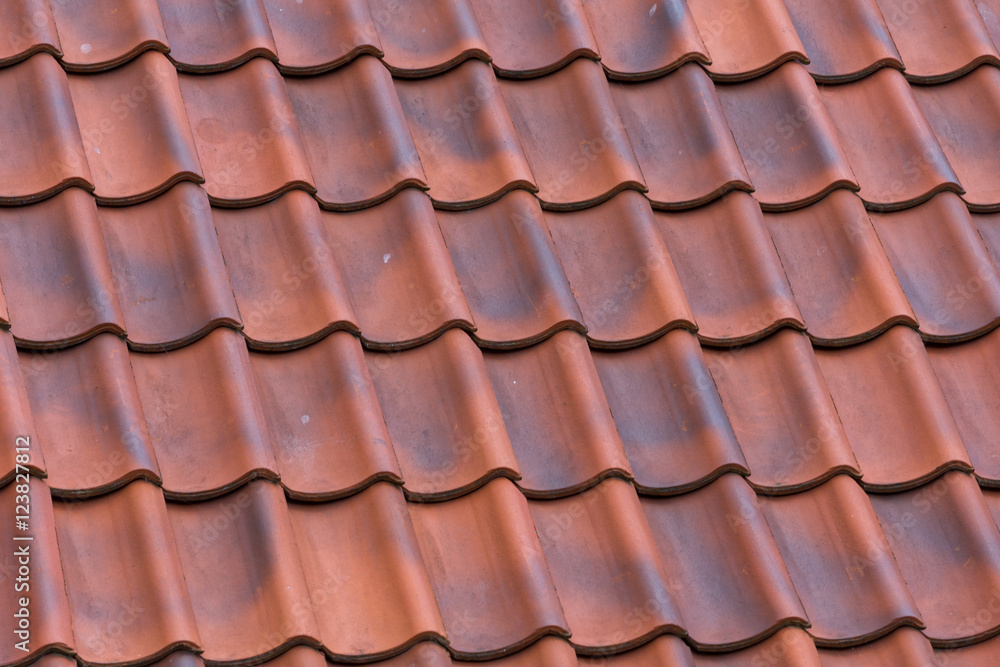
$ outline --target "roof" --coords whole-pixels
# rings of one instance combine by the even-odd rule
[[[1000,647],[1000,255],[1000,1],[842,0],[836,6],[810,0],[214,0],[16,0],[0,4],[0,598],[2,665],[322,665],[348,663],[437,666],[484,660],[500,666],[997,664]],[[25,597],[31,618],[27,652],[10,640]]]

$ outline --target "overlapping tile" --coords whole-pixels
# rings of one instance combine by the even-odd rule
[[[0,6],[0,16],[3,24],[7,29],[0,40],[0,65],[5,66],[22,60],[40,52],[47,52],[57,57],[61,55],[61,47],[49,0],[13,0]]]
[[[891,662],[931,667],[941,664],[949,664],[947,660],[939,661],[926,637],[917,630],[909,627],[903,627],[882,638],[867,644],[846,649],[824,649],[820,651],[823,665],[834,667],[848,666],[875,667]]]
[[[275,45],[279,70],[287,74],[314,74],[334,69],[362,54],[382,56],[381,44],[366,0],[348,0],[344,2],[308,4],[291,0],[263,0],[268,22]]]
[[[276,61],[275,47],[262,0],[221,0],[211,3],[205,3],[198,0],[171,0],[159,2],[164,29],[169,40],[171,58],[179,70],[197,72],[217,71],[231,68],[259,55]]]
[[[25,378],[37,373],[44,365],[31,363],[22,370],[19,363],[18,354],[12,335],[6,331],[0,331],[0,412],[3,416],[0,420],[0,435],[9,443],[16,443],[0,454],[0,486],[9,483],[17,472],[22,472],[26,469],[37,476],[43,476],[45,472],[44,454],[38,439],[27,393],[24,383]],[[26,442],[30,448],[32,441],[36,445],[29,455],[18,460],[17,442]],[[16,468],[19,463],[23,468]]]
[[[50,3],[64,54],[61,62],[69,71],[95,71],[112,68],[126,62],[145,50],[170,51],[156,0],[100,0],[84,3],[78,3],[56,0]]]

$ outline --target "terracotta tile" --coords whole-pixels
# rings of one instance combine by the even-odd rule
[[[49,443],[48,484],[56,493],[99,493],[113,489],[140,477],[159,483],[158,468],[135,387],[126,344],[114,335],[104,334],[50,357],[41,357],[42,353],[21,351],[24,368],[32,368],[37,364],[39,372],[25,374],[25,385],[41,443]]]
[[[101,207],[99,214],[103,233],[123,310],[131,347],[138,350],[159,351],[182,346],[204,336],[209,331],[220,326],[241,327],[240,317],[211,216],[209,203],[203,190],[197,184],[181,183],[163,195],[145,203],[127,207]]]
[[[481,352],[464,332],[451,330],[432,342],[409,351],[394,354],[367,352],[366,359],[410,497],[428,500],[459,495],[499,475],[519,479],[520,474]]]
[[[753,646],[738,651],[726,653],[695,653],[695,666],[700,667],[737,667],[747,665],[758,667],[821,667],[820,657],[812,640],[804,630],[796,627],[787,627],[780,630],[773,636]]]
[[[475,492],[450,502],[410,504],[409,508],[417,538],[449,638],[451,651],[458,658],[487,659],[530,644],[540,636],[554,634],[569,637],[567,626],[525,499],[509,480],[498,479]]]
[[[318,650],[308,646],[301,645],[292,647],[286,652],[262,664],[266,665],[266,667],[327,667],[329,664],[324,654]],[[191,667],[200,667],[200,665]]]
[[[970,342],[957,345],[927,346],[927,353],[934,371],[978,478],[991,486],[1000,486],[1000,459],[997,455],[995,444],[1000,436],[1000,370],[995,362],[1000,351],[1000,331],[995,331]]]
[[[340,329],[358,332],[357,320],[316,202],[304,192],[292,191],[272,202],[248,209],[214,209],[211,214],[244,325],[243,332],[252,348],[267,350],[278,350],[302,346]]]
[[[592,31],[599,47],[603,65],[609,78],[634,80],[656,77],[686,62],[697,61],[707,65],[711,62],[697,26],[686,2],[682,0],[670,0],[650,6],[645,0],[582,0],[589,19]]]
[[[911,328],[896,326],[872,341],[845,349],[816,351],[816,356],[861,469],[865,488],[880,491],[891,491],[915,487],[949,469],[971,470],[968,456],[919,336]]]
[[[807,626],[806,618],[752,490],[739,475],[724,475],[705,488],[671,498],[641,498],[642,506],[659,549],[665,571],[670,573],[672,585],[671,592],[682,614],[691,645],[716,650],[733,650],[754,644],[787,624]],[[676,536],[700,534],[702,539],[678,540]]]
[[[1000,324],[1000,277],[964,204],[956,195],[946,193],[917,208],[891,214],[872,214],[872,221],[920,325],[920,332],[926,339],[934,341],[954,341],[976,336]]]
[[[946,646],[995,634],[1000,621],[995,613],[979,615],[979,610],[997,607],[1000,587],[1000,536],[977,484],[971,476],[958,472],[950,472],[930,485],[904,493],[869,496],[885,532],[889,546],[927,625],[924,633],[935,645]]]
[[[378,484],[350,498],[331,504],[290,504],[289,515],[320,637],[328,653],[348,659],[370,658],[389,654],[432,635],[444,640],[445,631],[401,491],[390,484]],[[354,535],[346,541],[343,535]]]
[[[533,667],[537,665],[545,665],[549,667],[579,667],[575,652],[570,644],[563,638],[552,636],[545,636],[527,648],[505,657],[495,658],[488,664],[498,667]],[[464,661],[453,661],[452,665],[470,667],[476,663]]]
[[[502,80],[500,88],[537,185],[543,206],[554,210],[583,208],[607,199],[624,189],[646,190],[644,180],[610,92],[608,82],[598,64],[588,59],[578,59],[552,75],[528,81]]]
[[[823,345],[846,345],[871,338],[895,324],[906,324],[915,328],[918,324],[861,200],[847,190],[837,190],[819,202],[793,212],[765,214],[764,218],[811,338]]]
[[[885,634],[892,629],[903,624],[922,627],[921,617],[890,552],[885,545],[885,537],[865,493],[852,478],[839,474],[818,488],[805,492],[772,499],[761,505],[773,536],[812,625],[809,631],[818,644],[835,646],[859,643]]]
[[[154,50],[166,53],[169,49],[156,0],[99,0],[83,3],[67,2],[63,0],[55,0],[50,3],[64,52],[62,63],[69,71],[92,71],[112,68],[127,62],[143,51]]]
[[[956,175],[910,91],[910,86],[900,72],[891,68],[884,68],[858,82],[846,85],[825,86],[820,89],[825,106],[838,130],[838,135],[861,188],[858,194],[873,210],[891,210],[910,207],[946,190],[961,194],[963,190]]]
[[[0,117],[5,140],[0,148],[0,205],[19,204],[48,197],[70,186],[93,190],[93,180],[85,156],[66,75],[56,61],[49,54],[38,54],[15,66],[0,70]]]
[[[1000,2],[997,0],[975,0],[976,6],[985,26],[990,35],[995,46],[1000,40]]]
[[[250,357],[258,393],[281,475],[282,484],[293,498],[326,499],[350,494],[379,480],[403,483],[359,341],[348,333],[337,332],[306,348],[282,354],[251,353]]]
[[[691,651],[687,646],[684,641],[675,635],[660,635],[650,642],[638,648],[612,656],[601,655],[592,657],[580,656],[578,663],[579,667],[695,667],[695,660]]]
[[[805,68],[795,62],[754,81],[732,86],[719,86],[718,91],[727,118],[762,207],[766,210],[784,210],[797,208],[817,201],[833,190],[842,187],[857,191],[858,185],[846,154],[837,139],[836,127],[827,112],[822,97]]]
[[[497,73],[504,77],[527,78],[553,72],[579,56],[599,60],[598,46],[587,19],[582,0],[471,0]]]
[[[418,2],[400,2],[396,0],[369,0],[369,6],[383,47],[385,64],[394,75],[408,77],[426,76],[442,72],[469,58],[477,58],[489,63],[490,57],[470,0],[422,0]]]
[[[519,485],[528,497],[556,497],[576,492],[612,475],[631,479],[632,474],[585,340],[576,332],[562,331],[544,342],[522,350],[484,353],[486,366],[522,476]]]
[[[378,667],[453,667],[453,665],[464,664],[453,661],[447,649],[441,644],[434,640],[422,641],[407,651],[395,657],[382,660],[377,663]],[[357,664],[356,662],[336,661],[331,662],[325,661],[318,663],[315,667],[323,667]],[[288,665],[288,667],[298,667],[297,663]]]
[[[904,664],[925,667],[942,667],[946,662],[941,664],[936,660],[931,644],[918,630],[908,627],[903,627],[876,641],[860,646],[844,649],[821,649],[820,653],[824,667],[880,667],[887,664]]]
[[[744,193],[733,192],[709,206],[678,213],[656,213],[656,219],[699,327],[699,335],[703,340],[720,344],[736,344],[755,340],[782,327],[806,328],[767,230],[760,208],[754,198]]]
[[[810,60],[806,70],[818,81],[831,83],[859,79],[882,67],[904,68],[876,0],[849,0],[838,3],[835,13],[827,7],[807,0],[785,0],[785,5]]]
[[[39,52],[47,52],[58,57],[62,55],[60,43],[50,5],[49,0],[11,0],[0,7],[0,23],[8,28],[0,37],[0,66],[6,66],[18,62]]]
[[[436,337],[443,331],[456,326],[472,331],[475,327],[441,234],[429,199],[417,190],[408,187],[392,199],[374,208],[349,214],[324,214],[324,220],[334,253],[356,312],[364,341],[371,347],[382,349],[398,349],[421,343]]]
[[[750,474],[696,338],[687,332],[673,331],[651,343],[634,349],[610,352],[593,351],[593,360],[635,477],[635,486],[644,494],[670,495],[702,486],[725,472]]]
[[[1000,215],[993,213],[988,214],[973,214],[971,218],[975,225],[984,244],[992,259],[995,267],[1000,263]]]
[[[597,347],[624,347],[655,338],[672,328],[698,329],[682,286],[648,203],[642,195],[633,191],[625,191],[603,204],[581,211],[549,214],[546,220],[571,286],[583,311],[590,341]]]
[[[570,641],[582,652],[606,653],[636,646],[663,632],[684,633],[683,621],[673,599],[671,573],[665,571],[634,489],[625,480],[609,479],[596,487],[573,497],[556,500],[528,501],[546,559],[572,634]],[[595,545],[604,545],[596,554]]]
[[[177,648],[196,649],[203,645],[200,630],[207,625],[197,621],[188,592],[201,588],[177,557],[181,541],[175,543],[162,494],[159,488],[144,481],[136,481],[114,493],[80,502],[55,501],[52,510],[62,558],[62,566],[74,631],[79,638],[76,647],[79,659],[92,663],[121,663],[160,657]],[[39,482],[33,482],[35,488],[44,488]],[[234,580],[219,577],[229,585]]]
[[[931,663],[936,667],[940,665],[952,665],[959,664],[971,667],[989,667],[995,664],[1000,656],[1000,639],[994,638],[963,648],[941,648],[934,651],[935,662]],[[994,604],[990,608],[994,608],[998,605]],[[986,613],[994,613],[988,609]]]
[[[213,204],[221,206],[247,206],[262,203],[296,187],[314,193],[313,179],[299,133],[293,108],[286,93],[283,79],[270,62],[257,58],[234,70],[211,76],[179,75],[180,87],[206,179],[205,187]],[[236,0],[242,7],[250,4],[244,0]]]
[[[206,3],[201,0],[159,0],[161,16],[171,47],[170,56],[180,70],[198,72],[217,71],[231,68],[259,55],[276,61],[275,48],[262,0],[218,0],[218,2]]]
[[[480,346],[497,348],[527,345],[547,337],[559,329],[568,328],[584,333],[583,317],[565,274],[537,199],[525,191],[514,191],[497,202],[473,210],[458,212],[437,211],[437,219],[463,291],[477,326],[475,338]]]
[[[42,656],[36,661],[32,663],[32,667],[74,667],[78,664],[74,659],[64,654],[53,653],[49,653]]]
[[[275,43],[279,70],[287,74],[314,74],[337,68],[363,53],[382,57],[381,45],[367,3],[363,0],[349,0],[331,3],[303,3],[296,0],[263,0],[269,26]]]
[[[106,73],[70,75],[69,80],[88,161],[95,176],[96,194],[99,202],[119,205],[141,201],[159,194],[180,180],[203,181],[194,141],[188,124],[175,70],[164,55],[150,51],[138,57],[134,62]],[[156,160],[149,160],[150,155],[158,156]]]
[[[993,211],[1000,208],[1000,187],[993,176],[1000,167],[1000,159],[996,158],[997,144],[996,136],[1000,128],[997,116],[1000,111],[1000,74],[995,67],[983,66],[952,82],[933,86],[913,86],[913,94],[934,131],[945,154],[958,175],[965,191],[963,198],[972,210]]]
[[[439,208],[451,209],[472,208],[492,201],[515,188],[537,191],[531,174],[490,66],[478,60],[471,60],[442,75],[424,80],[397,80],[395,86],[430,187],[429,194]]]
[[[706,69],[719,81],[749,79],[768,71],[787,61],[794,60],[805,63],[809,60],[786,8],[780,0],[762,0],[756,3],[745,0],[702,0],[688,4],[713,61]]]
[[[217,329],[198,342],[167,354],[131,353],[131,362],[141,403],[162,475],[164,490],[170,496],[188,499],[217,495],[256,477],[275,477],[276,467],[257,397],[245,344],[239,334],[230,329]]]
[[[907,78],[924,84],[950,79],[972,69],[982,62],[1000,63],[1000,58],[975,4],[967,0],[943,0],[936,2],[903,3],[898,0],[876,0],[905,65]]]
[[[307,157],[317,178],[317,197],[323,206],[333,209],[349,210],[366,207],[384,200],[407,186],[426,188],[426,178],[390,75],[378,60],[363,56],[335,72],[316,78],[289,79],[284,82],[301,131]]]
[[[838,473],[859,474],[859,469],[809,341],[804,335],[789,331],[782,331],[757,344],[733,350],[706,350],[706,359],[751,472],[750,483],[771,493],[787,493],[814,486]]]
[[[11,331],[21,346],[37,348],[59,347],[84,340],[103,330],[124,334],[125,325],[92,196],[77,188],[72,188],[55,197],[32,206],[0,208],[0,273],[11,322]]]
[[[27,438],[29,447],[33,446],[26,464],[22,458],[21,465],[26,466],[32,474],[42,477],[46,474],[42,443],[39,441],[24,381],[45,368],[46,359],[32,359],[21,368],[16,347],[12,335],[6,331],[0,331],[0,437],[10,445],[0,451],[0,487],[11,481],[16,471],[17,455],[14,444],[18,438]]]
[[[699,65],[689,64],[669,75],[643,83],[611,85],[611,91],[649,189],[648,197],[658,209],[687,208],[705,203],[730,190],[736,189],[749,191],[753,189],[712,82]]]
[[[201,635],[204,660],[215,662],[244,660],[256,656],[273,656],[290,643],[300,643],[304,640],[315,641],[319,633],[309,594],[319,595],[320,590],[310,589],[305,579],[285,499],[279,486],[265,481],[256,481],[241,490],[218,499],[199,503],[168,503],[167,509],[193,610]]]
[[[0,530],[0,538],[8,545],[0,559],[0,574],[4,584],[0,600],[0,611],[7,620],[7,637],[0,648],[0,660],[9,665],[51,649],[67,651],[77,648],[81,655],[92,653],[84,642],[75,643],[71,624],[70,603],[64,583],[63,568],[71,574],[73,554],[63,554],[60,560],[52,501],[47,487],[43,481],[33,477],[28,480],[28,531],[16,530],[14,519],[17,505],[24,505],[18,485],[26,482],[22,477],[0,489],[0,509],[8,519]],[[16,634],[15,614],[23,608],[19,602],[27,593],[29,625],[27,638]],[[82,635],[86,638],[87,618],[73,619]],[[39,454],[36,440],[29,444],[29,458],[36,458]],[[102,573],[101,560],[95,560],[93,575],[98,578]],[[26,545],[29,563],[22,562],[20,552]],[[14,645],[26,640],[27,653]],[[25,564],[29,571],[26,579],[19,569]],[[14,439],[8,441],[7,449],[14,450]],[[32,537],[30,541],[17,538]],[[116,575],[121,571],[111,568]]]

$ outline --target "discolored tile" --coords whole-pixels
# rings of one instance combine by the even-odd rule
[[[13,479],[16,472],[23,472],[25,468],[34,475],[44,476],[46,468],[42,447],[35,425],[24,380],[33,377],[47,368],[47,360],[37,357],[29,358],[22,369],[13,337],[9,332],[0,330],[0,437],[10,445],[0,451],[0,486],[6,485]],[[30,450],[27,457],[18,458],[17,446],[25,443]]]
[[[420,77],[441,73],[471,57],[490,62],[490,57],[470,0],[422,0],[418,2],[401,2],[397,0],[367,0],[383,48],[385,65],[395,76]]]
[[[728,345],[754,341],[782,327],[805,328],[803,321],[758,205],[754,198],[744,193],[733,192],[708,206],[677,213],[656,213],[655,217],[695,317],[700,338],[712,343]]]
[[[428,198],[415,189],[407,188],[390,200],[373,208],[349,214],[323,214],[324,223],[360,325],[361,335],[368,346],[380,349],[401,349],[433,339],[446,329],[458,327],[473,331],[475,326]]]
[[[262,0],[218,0],[208,3],[198,0],[159,0],[162,21],[170,43],[170,57],[181,71],[206,72],[229,69],[258,56],[276,60],[275,47]]]
[[[901,73],[891,68],[884,68],[858,82],[837,86],[825,86],[820,89],[825,106],[837,129],[840,141],[850,162],[860,188],[858,194],[872,210],[892,210],[910,207],[946,190],[962,194],[963,188],[910,91],[910,86]]]
[[[545,208],[557,210],[583,208],[607,199],[624,189],[646,190],[644,180],[611,95],[608,82],[598,64],[588,59],[578,59],[552,75],[527,81],[507,80],[500,81],[500,88],[539,190],[538,196]]]
[[[673,599],[671,573],[664,569],[635,491],[626,481],[609,478],[596,487],[575,496],[558,500],[528,501],[546,559],[572,634],[570,641],[582,652],[608,653],[640,645],[656,634],[664,632],[683,633],[683,621]],[[598,556],[594,545],[603,545]],[[635,609],[641,609],[644,613],[633,616]]]
[[[311,500],[337,498],[355,492],[381,479],[402,484],[402,478],[358,339],[344,332],[336,332],[309,347],[280,354],[250,353],[255,382],[283,485],[291,497]]]
[[[505,77],[524,78],[543,75],[556,70],[578,57],[600,59],[597,44],[587,19],[582,0],[470,0],[483,33],[488,49],[498,74]]]
[[[0,146],[0,205],[21,204],[48,197],[73,185],[93,191],[93,180],[85,155],[66,75],[53,57],[42,52],[12,67],[0,69],[0,126],[5,140]]]
[[[583,0],[583,6],[589,18],[592,32],[600,48],[602,64],[611,79],[635,80],[655,77],[678,67],[685,62],[695,61],[708,65],[711,61],[687,3],[682,0],[669,0],[651,5],[645,0]]]
[[[279,350],[299,347],[314,341],[335,330],[358,331],[357,319],[334,255],[334,251],[315,200],[302,191],[292,191],[272,202],[248,209],[214,209],[211,214],[244,326],[243,332],[252,348],[266,350]]]
[[[99,214],[102,230],[124,315],[131,348],[145,351],[160,351],[179,347],[198,339],[218,326],[241,327],[240,316],[211,216],[210,206],[203,190],[195,184],[181,183],[163,195],[145,203],[127,207],[101,207]]]
[[[908,627],[903,627],[878,640],[866,644],[845,649],[820,649],[823,667],[878,667],[889,663],[915,665],[923,667],[937,667],[948,662],[939,662],[929,641],[918,630]]]
[[[699,65],[690,64],[669,75],[644,83],[612,84],[611,91],[649,189],[648,197],[657,208],[672,209],[686,208],[706,203],[733,189],[752,191],[752,186],[731,132],[713,83]]]
[[[231,71],[209,76],[181,74],[179,82],[206,182],[205,187],[213,204],[221,206],[247,206],[265,202],[297,187],[312,193],[316,190],[293,110],[281,76],[269,61],[256,57],[246,64]],[[249,6],[249,2],[238,0],[240,7]]]
[[[80,502],[55,501],[52,507],[62,560],[66,592],[75,633],[82,639],[75,646],[80,659],[95,663],[118,663],[159,657],[176,648],[198,649],[202,644],[202,624],[195,615],[189,595],[192,574],[178,557],[178,547],[183,549],[185,541],[174,539],[162,493],[159,488],[144,481],[136,481],[113,493]],[[60,577],[45,582],[59,582]],[[38,481],[35,488],[44,489]]]
[[[121,486],[140,477],[159,483],[159,472],[134,382],[126,343],[112,334],[102,334],[89,341],[47,358],[39,358],[41,353],[21,351],[24,368],[40,367],[38,372],[25,374],[25,384],[40,442],[49,444],[48,485],[54,492],[68,495],[101,493]]]
[[[275,478],[277,468],[267,436],[245,345],[241,336],[230,329],[217,329],[198,342],[172,352],[156,354],[133,352],[130,356],[139,396],[162,476],[164,491],[171,497],[194,499],[219,495],[256,477]]]
[[[785,5],[810,60],[806,68],[816,81],[832,83],[860,79],[881,67],[904,68],[876,0],[848,0],[837,4],[836,11],[830,11],[829,7],[806,0],[785,0]]]
[[[390,75],[378,60],[364,56],[336,71],[319,77],[287,79],[285,84],[302,136],[305,153],[317,178],[317,199],[327,208],[345,210],[363,208],[381,202],[407,186],[426,188],[426,178]]]
[[[125,325],[93,198],[78,188],[72,188],[48,200],[29,206],[0,208],[0,275],[10,317],[12,333],[20,345],[33,348],[50,348],[61,347],[85,340],[102,331],[124,335]]]
[[[381,45],[366,0],[349,0],[331,3],[304,3],[297,0],[263,0],[269,27],[275,43],[279,70],[284,74],[314,74],[334,69],[362,54],[382,57]]]
[[[816,356],[863,476],[862,481],[866,489],[887,492],[916,487],[950,469],[972,470],[968,455],[918,334],[908,327],[897,326],[871,341],[844,349],[816,350]]]
[[[96,71],[112,68],[127,62],[143,51],[150,50],[169,52],[169,47],[156,0],[96,0],[84,3],[67,2],[63,0],[55,0],[50,3],[64,53],[62,61],[68,71]]]
[[[813,486],[840,472],[860,476],[860,470],[808,339],[797,332],[782,331],[757,344],[732,350],[706,350],[706,358],[737,439],[749,465],[751,484],[770,493],[789,493]]]
[[[308,588],[285,499],[279,486],[266,481],[255,481],[235,493],[211,501],[196,503],[167,503],[167,513],[173,531],[194,617],[197,621],[205,659],[209,661],[237,661],[256,656],[274,656],[290,643],[314,642],[319,633],[309,594],[321,591]]]
[[[930,341],[955,341],[974,337],[1000,324],[1000,277],[965,206],[957,196],[945,193],[919,207],[891,214],[872,214],[872,221],[920,325],[920,333]]]
[[[769,638],[753,646],[738,651],[726,653],[694,653],[696,667],[738,667],[744,665],[752,665],[794,667],[821,667],[821,661],[815,645],[806,631],[796,627],[785,627]]]
[[[896,324],[905,324],[915,328],[919,325],[860,198],[845,190],[837,190],[819,202],[793,212],[763,215],[810,337],[820,345],[845,345],[869,339]]]
[[[1000,126],[997,116],[1000,112],[1000,74],[994,66],[983,66],[952,82],[931,86],[913,86],[913,95],[933,129],[944,152],[959,178],[964,191],[963,199],[973,211],[994,211],[1000,208],[1000,190],[995,177],[1000,165],[997,154],[1000,149],[997,138]]]
[[[6,66],[20,61],[40,52],[47,52],[57,57],[62,55],[60,43],[50,5],[49,0],[11,0],[0,5],[0,24],[7,27],[6,33],[0,36],[0,66]]]
[[[395,87],[430,187],[429,194],[439,208],[454,209],[475,207],[494,200],[515,188],[537,191],[531,171],[528,166],[490,66],[478,60],[470,60],[445,73],[426,80],[396,80]]]
[[[684,492],[704,485],[727,471],[748,475],[749,471],[696,338],[686,331],[673,331],[646,345],[625,351],[593,351],[593,360],[633,472],[636,486],[644,494],[667,495]]]
[[[857,191],[859,187],[845,152],[838,141],[836,127],[827,112],[822,97],[805,68],[797,63],[790,63],[769,74],[751,82],[717,88],[720,99],[755,190],[755,196],[765,210],[790,210],[815,202],[837,188],[846,188]]]
[[[578,212],[552,213],[546,215],[549,229],[570,282],[584,315],[589,340],[597,347],[625,347],[654,338],[673,328],[696,329],[695,321],[680,281],[648,203],[641,195],[633,191],[625,191],[603,204]]]
[[[476,322],[475,339],[480,346],[494,348],[524,346],[548,337],[552,332],[566,328],[585,333],[582,314],[568,282],[537,199],[523,191],[515,191],[492,204],[462,212],[437,211],[437,219],[463,292]]]
[[[443,641],[445,632],[401,490],[383,482],[345,500],[329,504],[291,504],[288,511],[312,609],[323,645],[329,653],[348,660],[389,655],[421,639],[436,638]],[[343,535],[354,535],[352,539],[344,540]]]
[[[752,490],[739,475],[725,475],[703,489],[671,498],[641,498],[641,503],[667,572],[674,584],[671,591],[683,617],[691,645],[718,651],[729,651],[752,645],[786,625],[807,626],[807,620]],[[677,540],[676,535],[702,534],[699,540]]]
[[[518,485],[528,497],[557,497],[571,494],[610,476],[631,478],[632,474],[585,340],[575,332],[564,331],[543,342],[522,350],[484,353],[484,361],[522,477]]]
[[[721,81],[750,79],[791,60],[807,63],[809,60],[786,8],[781,0],[762,0],[755,2],[744,0],[702,0],[688,4],[712,60],[707,68],[714,78]]]
[[[691,650],[680,637],[672,634],[666,634],[658,637],[640,647],[626,652],[613,655],[605,655],[597,652],[594,656],[579,656],[578,667],[695,667],[696,662]]]
[[[481,660],[501,655],[531,643],[541,636],[552,634],[568,637],[567,625],[525,499],[509,480],[497,479],[475,492],[450,502],[410,504],[409,508],[417,538],[448,634],[452,653],[458,657]]]
[[[409,351],[394,354],[367,352],[366,358],[409,497],[430,500],[460,495],[500,475],[519,480],[520,474],[481,352],[463,331],[450,330],[436,340]]]
[[[1000,537],[980,490],[972,477],[960,472],[950,472],[938,480],[921,488],[898,494],[873,494],[869,496],[899,567],[927,625],[924,635],[937,645],[946,647],[974,641],[996,633],[1000,618],[994,613],[979,614],[980,610],[997,608],[1000,577]]]
[[[934,83],[954,78],[984,62],[1000,64],[1000,58],[975,4],[968,0],[943,0],[935,2],[901,2],[897,0],[876,0],[905,66],[907,78],[920,83]]]
[[[883,635],[901,625],[923,626],[920,614],[897,567],[876,516],[865,493],[853,479],[844,475],[838,475],[819,487],[805,492],[768,500],[761,506],[773,536],[811,623],[810,633],[820,645],[834,646],[860,643]]]

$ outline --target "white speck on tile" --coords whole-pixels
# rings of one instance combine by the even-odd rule
[[[302,424],[307,424],[310,420],[310,419],[309,415],[303,415],[302,414],[301,419]]]
[[[89,43],[83,43],[80,48],[83,53],[89,53],[92,49],[92,45]]]
[[[651,8],[649,12],[649,16],[652,17],[655,13],[657,9],[658,5],[658,3],[654,3]]]
[[[100,154],[101,152],[99,147],[98,146],[94,146],[93,149],[96,153]]]
[[[390,253],[386,253],[383,257],[383,263],[387,263],[391,257],[391,255]]]

